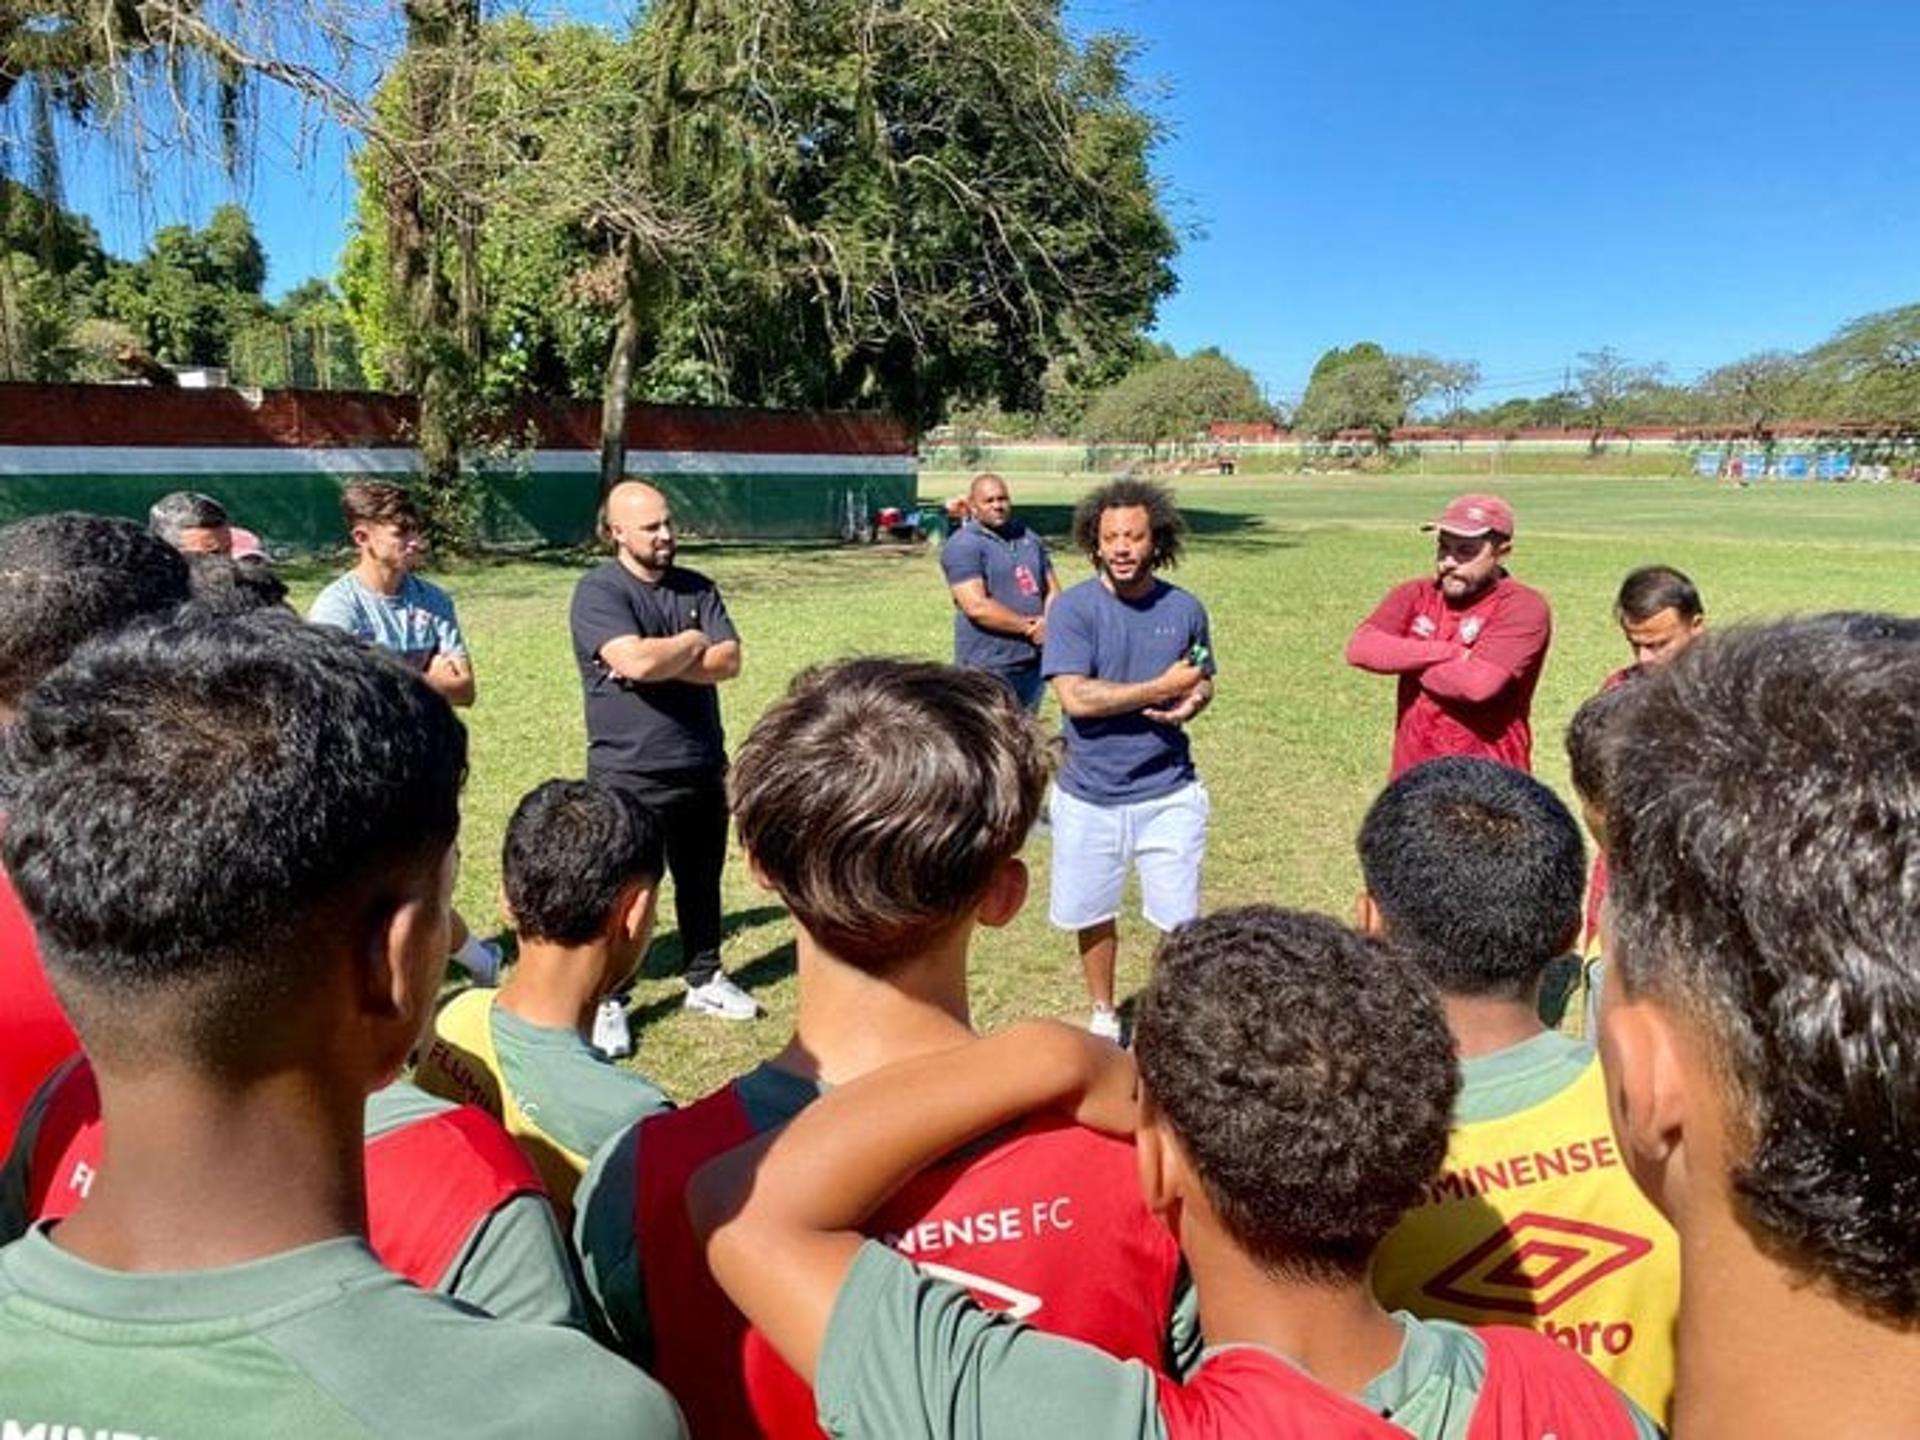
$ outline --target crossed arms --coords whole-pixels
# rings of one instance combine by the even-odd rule
[[[1537,617],[1527,612],[1497,615],[1471,646],[1450,640],[1420,639],[1403,633],[1413,614],[1413,604],[1400,586],[1354,632],[1346,648],[1346,663],[1373,673],[1416,676],[1420,687],[1436,698],[1471,704],[1489,702],[1537,661],[1550,636],[1550,621],[1543,609]]]
[[[628,634],[606,642],[597,653],[602,662],[618,677],[632,683],[653,683],[676,680],[689,683],[715,685],[739,675],[742,659],[740,642],[732,639],[713,642],[700,630],[690,629],[666,637],[648,638]]]

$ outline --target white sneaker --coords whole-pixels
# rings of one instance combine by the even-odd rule
[[[633,1043],[625,1004],[619,997],[608,997],[600,1002],[596,1012],[590,1041],[594,1048],[611,1059],[625,1058],[633,1053]]]
[[[477,985],[490,987],[498,985],[504,958],[504,948],[496,942],[470,935],[465,943],[450,957],[465,970]]]
[[[682,1008],[730,1020],[752,1020],[760,1014],[760,1007],[754,999],[739,987],[724,973],[716,973],[712,979],[697,987],[688,986]]]
[[[1122,1024],[1120,1014],[1112,1007],[1096,1005],[1093,1009],[1087,1027],[1091,1034],[1118,1044],[1123,1043]]]

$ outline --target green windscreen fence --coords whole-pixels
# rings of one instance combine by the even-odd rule
[[[235,521],[277,545],[305,551],[332,548],[345,540],[338,504],[340,488],[354,476],[315,471],[200,473],[184,470],[171,473],[116,473],[0,474],[0,522],[65,509],[126,516],[143,522],[152,502],[173,490],[191,489],[212,495],[228,508]],[[913,508],[917,483],[914,472],[785,474],[730,471],[722,473],[684,473],[654,478],[670,499],[683,530],[710,538],[837,538],[883,507]],[[593,539],[599,495],[595,474],[564,472],[482,472],[481,539],[501,545],[571,545]],[[405,471],[380,476],[405,483]]]

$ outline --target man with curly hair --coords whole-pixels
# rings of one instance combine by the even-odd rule
[[[1831,615],[1721,633],[1631,686],[1608,795],[1610,972],[1600,1000],[1600,1046],[1624,1155],[1637,1180],[1678,1229],[1686,1283],[1679,1312],[1675,1433],[1697,1440],[1755,1436],[1893,1437],[1920,1434],[1920,1106],[1920,902],[1920,621]]]
[[[1437,532],[1435,573],[1397,584],[1354,631],[1346,650],[1346,661],[1356,668],[1397,677],[1397,716],[1391,756],[1390,780],[1426,760],[1451,755],[1483,756],[1525,771],[1531,769],[1531,702],[1546,660],[1551,634],[1551,613],[1544,595],[1512,578],[1505,569],[1515,529],[1512,506],[1496,495],[1470,494],[1455,498],[1426,529]]]
[[[1366,1285],[1374,1248],[1439,1167],[1459,1075],[1437,996],[1402,958],[1325,918],[1266,906],[1218,912],[1165,941],[1139,1008],[1136,1072],[1123,1052],[1061,1024],[1032,1023],[891,1067],[825,1095],[768,1145],[734,1152],[697,1174],[688,1198],[716,1277],[783,1355],[812,1380],[824,1427],[840,1437],[1140,1436],[1140,1440],[1543,1440],[1644,1440],[1658,1429],[1571,1351],[1514,1326],[1475,1330],[1384,1311]],[[1138,1182],[1149,1204],[1183,1241],[1209,1349],[1182,1378],[1012,1323],[856,1231],[863,1217],[923,1165],[1034,1110],[1049,1107],[1135,1138]]]
[[[1184,526],[1167,488],[1149,481],[1120,477],[1086,496],[1075,510],[1074,541],[1093,563],[1097,574],[1063,593],[1049,612],[1041,667],[1063,709],[1066,756],[1049,803],[1053,835],[1050,917],[1055,927],[1075,931],[1092,1009],[1089,1029],[1106,1039],[1121,1039],[1115,995],[1119,908],[1128,870],[1138,866],[1145,918],[1164,933],[1197,916],[1210,804],[1195,771],[1185,726],[1212,702],[1215,670],[1207,612],[1195,596],[1157,577],[1179,561]]]

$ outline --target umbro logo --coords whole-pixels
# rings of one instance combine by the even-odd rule
[[[1647,1238],[1590,1223],[1524,1211],[1424,1284],[1423,1293],[1436,1300],[1473,1310],[1545,1317],[1598,1282],[1645,1257],[1654,1248]]]
[[[1039,1311],[1043,1305],[1042,1297],[1018,1289],[1010,1285],[952,1267],[930,1262],[920,1262],[919,1267],[924,1274],[966,1288],[982,1307],[991,1311],[1002,1311],[1015,1320],[1025,1320]]]

